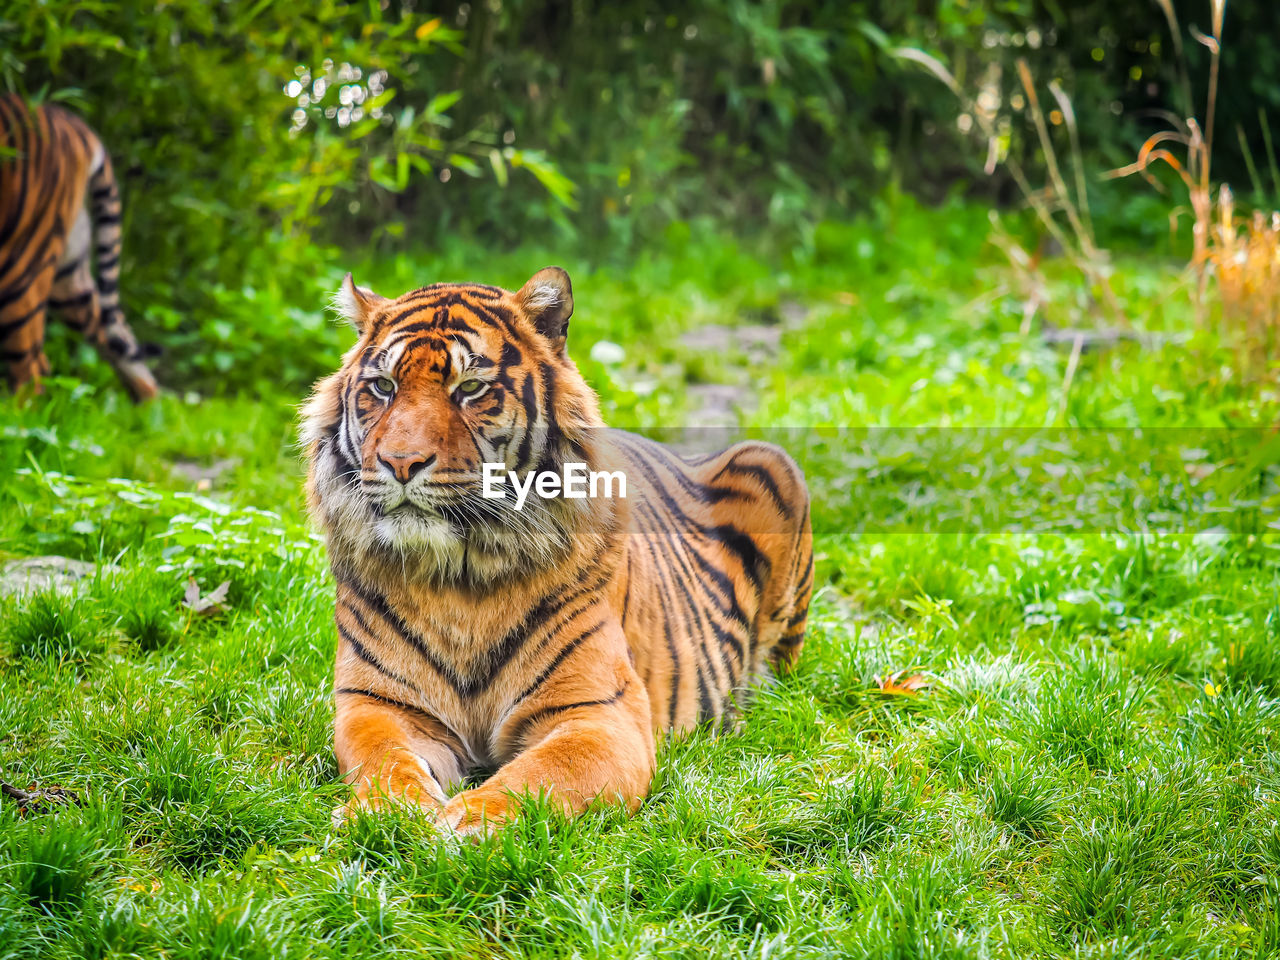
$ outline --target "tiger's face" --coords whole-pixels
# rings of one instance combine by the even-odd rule
[[[435,284],[391,300],[355,286],[348,275],[334,303],[361,334],[338,373],[321,382],[303,414],[303,434],[310,458],[309,495],[313,511],[330,536],[331,552],[358,565],[392,564],[401,572],[438,581],[485,585],[533,564],[553,562],[570,544],[573,508],[564,501],[527,501],[517,510],[513,494],[497,499],[482,496],[484,464],[500,465],[504,471],[555,470],[567,459],[587,459],[588,430],[601,424],[595,399],[564,350],[573,297],[568,276],[558,268],[546,268],[515,293],[488,286]]]

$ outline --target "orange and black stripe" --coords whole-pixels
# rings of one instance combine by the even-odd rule
[[[122,207],[110,159],[97,135],[77,115],[49,103],[32,108],[14,94],[0,96],[0,353],[12,389],[36,382],[51,371],[44,350],[46,312],[50,308],[98,349],[136,399],[148,399],[157,393],[155,380],[143,362],[150,348],[139,344],[122,313],[119,303]]]

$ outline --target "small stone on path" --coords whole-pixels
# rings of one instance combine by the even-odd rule
[[[72,592],[85,581],[93,577],[100,567],[93,563],[55,555],[20,558],[0,562],[0,596],[51,590],[62,592]],[[118,573],[120,568],[106,564],[101,570],[105,573]]]
[[[238,456],[216,460],[206,465],[193,460],[179,459],[170,464],[172,472],[188,480],[200,491],[210,490],[216,481],[225,473],[239,466],[242,461]]]

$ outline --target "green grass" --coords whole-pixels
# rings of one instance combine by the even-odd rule
[[[925,489],[915,454],[877,447],[845,460],[814,458],[820,587],[800,668],[761,696],[740,733],[664,745],[651,798],[634,818],[606,809],[567,824],[537,806],[499,839],[471,846],[440,839],[414,817],[363,818],[335,833],[328,812],[343,796],[331,750],[332,599],[320,545],[305,523],[292,421],[304,387],[291,381],[200,399],[169,395],[148,409],[59,380],[31,407],[0,407],[0,553],[65,555],[113,564],[73,594],[0,599],[0,778],[68,787],[84,804],[28,819],[0,803],[0,957],[660,956],[751,957],[1272,957],[1280,947],[1280,537],[1246,514],[1274,509],[1275,466],[1251,467],[1254,485],[1214,488],[1220,512],[1207,516],[1197,482],[1242,467],[1226,429],[1275,422],[1280,400],[1268,384],[1243,382],[1224,365],[1231,351],[1192,331],[1184,284],[1166,263],[1121,260],[1116,285],[1136,324],[1175,335],[1162,346],[1086,352],[1064,400],[1067,353],[1018,334],[1021,313],[975,208],[923,211],[901,202],[872,221],[822,227],[811,259],[765,264],[730,245],[681,236],[627,270],[576,268],[572,345],[615,424],[677,425],[692,414],[688,382],[745,379],[755,385],[751,426],[1194,428],[1197,441],[1185,484],[1138,476],[1120,501],[1144,495],[1188,532],[1092,523],[1075,530],[1034,501],[1021,528],[1006,521],[1047,482],[1036,473],[1010,487],[978,471],[970,496],[1001,508],[955,524],[902,492]],[[449,276],[514,285],[556,255],[532,248],[499,257],[465,246],[446,258],[373,262],[356,274],[387,294]],[[764,364],[682,347],[679,333],[703,323],[735,325],[776,317],[791,300],[809,310]],[[230,580],[225,614],[203,618],[180,606],[188,575],[206,591]],[[929,679],[917,697],[882,694],[876,680],[904,669]],[[204,491],[172,464],[233,461]],[[102,384],[106,374],[63,351],[60,367]],[[620,364],[586,359],[599,338],[624,347]],[[853,517],[897,518],[860,533]],[[325,331],[332,362],[347,335]]]

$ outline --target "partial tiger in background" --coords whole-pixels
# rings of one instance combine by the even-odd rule
[[[143,361],[152,354],[151,346],[138,343],[119,306],[118,287],[121,246],[121,205],[111,162],[100,139],[82,119],[53,103],[30,107],[15,95],[0,95],[0,350],[10,387],[16,389],[51,373],[44,349],[46,310],[51,308],[88,340],[111,365],[135,401],[151,400],[158,392],[156,380]],[[96,284],[91,262],[91,245],[97,269]]]

